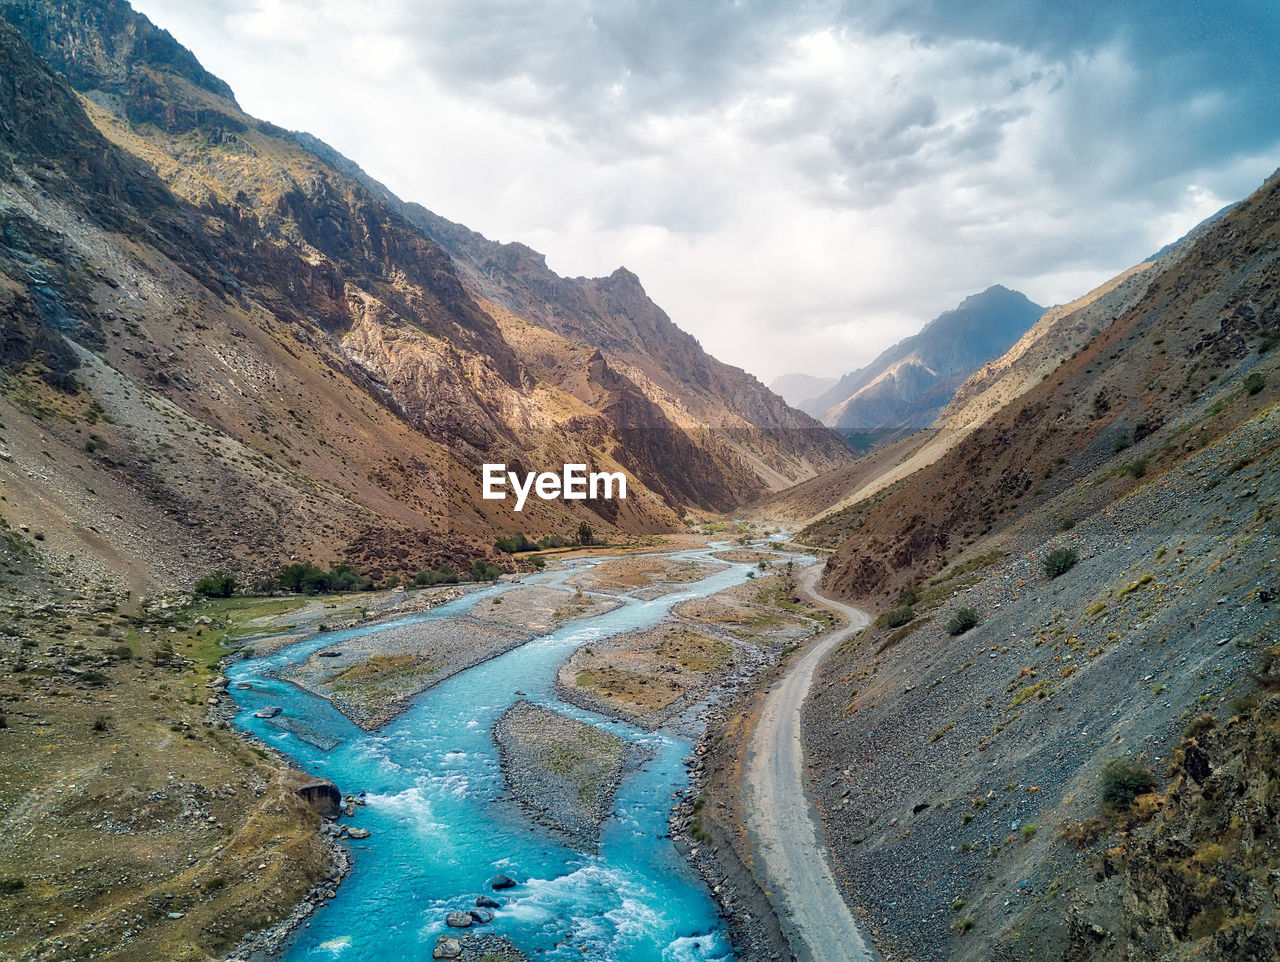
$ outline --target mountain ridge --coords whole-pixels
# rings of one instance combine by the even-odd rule
[[[591,310],[541,346],[581,364],[547,364],[524,351],[534,340],[517,334],[524,319],[503,309],[470,283],[466,261],[458,261],[393,205],[279,128],[241,113],[230,90],[124,3],[46,5],[5,0],[0,15],[25,27],[53,66],[71,64],[76,93],[5,23],[4,136],[5,215],[34,253],[35,268],[10,260],[6,295],[27,320],[19,336],[5,338],[12,400],[38,367],[48,385],[92,399],[93,384],[77,385],[72,370],[88,361],[63,346],[71,335],[131,391],[148,395],[156,412],[175,402],[197,437],[208,429],[252,453],[189,479],[147,471],[154,444],[173,445],[195,464],[203,464],[196,441],[170,438],[162,424],[118,422],[99,431],[141,511],[182,509],[192,528],[159,571],[163,582],[216,565],[243,565],[256,544],[271,543],[286,501],[301,511],[278,550],[339,558],[358,544],[373,572],[409,571],[442,555],[488,554],[484,545],[516,524],[540,535],[575,530],[581,521],[632,534],[676,529],[685,510],[726,510],[758,493],[849,459],[841,441],[772,396],[752,378],[708,357],[655,306],[629,271],[569,288]],[[632,473],[635,492],[624,504],[539,502],[517,516],[479,498],[479,463],[490,459],[528,470],[566,460]],[[263,527],[195,543],[214,521],[198,493],[235,475]],[[634,341],[661,335],[668,365],[636,363]],[[81,523],[56,533],[73,554],[96,552]],[[594,317],[610,321],[610,332],[582,354],[576,338]],[[327,506],[302,492],[316,484],[338,486]],[[67,436],[67,461],[84,460]]]

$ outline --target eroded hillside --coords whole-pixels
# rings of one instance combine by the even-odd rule
[[[879,611],[877,623],[828,662],[804,713],[816,797],[838,867],[883,950],[897,958],[1265,958],[1276,952],[1276,856],[1265,825],[1274,820],[1273,780],[1268,772],[1275,709],[1274,646],[1280,631],[1275,556],[1280,457],[1278,177],[1191,240],[1177,258],[1149,267],[1139,290],[1122,291],[1134,273],[1092,300],[1105,315],[1130,302],[1076,345],[1068,337],[1032,387],[1004,404],[932,464],[821,520],[801,536],[837,545],[827,567],[827,587]],[[1015,372],[1034,351],[1001,362]]]

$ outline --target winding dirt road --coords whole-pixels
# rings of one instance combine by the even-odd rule
[[[822,838],[818,817],[809,800],[801,740],[800,712],[816,670],[826,655],[869,622],[868,616],[860,610],[817,594],[814,587],[822,566],[814,565],[802,572],[798,584],[814,600],[837,611],[848,619],[848,626],[825,636],[803,652],[767,695],[751,737],[744,778],[746,824],[753,848],[755,872],[765,885],[795,957],[803,962],[871,962],[877,956],[858,930],[854,918],[841,895]]]

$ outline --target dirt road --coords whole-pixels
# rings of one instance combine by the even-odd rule
[[[815,565],[802,572],[798,584],[815,600],[843,614],[849,626],[828,634],[803,652],[780,681],[769,691],[751,739],[745,774],[743,807],[754,853],[756,873],[766,886],[794,955],[803,962],[869,962],[877,956],[856,927],[854,919],[837,886],[822,839],[821,827],[809,800],[801,740],[800,711],[816,669],[828,653],[868,623],[868,616],[859,610],[816,594],[814,587],[822,566]]]

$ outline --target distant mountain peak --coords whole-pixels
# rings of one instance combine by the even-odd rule
[[[895,344],[866,366],[843,377],[836,386],[812,401],[803,403],[802,408],[836,429],[919,428],[929,425],[969,375],[1013,345],[1045,311],[1020,292],[997,284],[964,298],[957,307],[938,315],[917,333]]]

